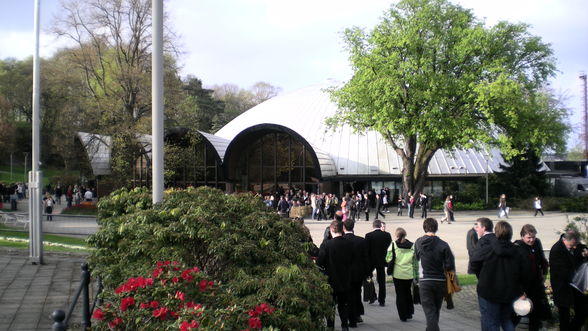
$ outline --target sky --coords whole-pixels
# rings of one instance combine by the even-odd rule
[[[179,44],[183,53],[179,59],[184,77],[189,74],[200,78],[206,87],[228,83],[235,84],[242,88],[250,88],[255,82],[263,81],[281,88],[283,93],[331,79],[347,82],[352,74],[341,33],[346,28],[357,26],[369,30],[379,23],[382,13],[398,0],[303,0],[291,1],[269,0],[166,0],[164,6],[169,15],[169,24],[179,36]],[[490,26],[503,19],[513,23],[525,22],[531,25],[530,32],[553,46],[559,72],[550,84],[556,93],[564,97],[565,104],[571,113],[570,122],[574,130],[568,141],[571,146],[579,141],[583,109],[582,98],[582,82],[578,77],[582,71],[588,72],[588,20],[585,16],[588,11],[588,0],[451,0],[452,2],[473,10],[474,15]],[[11,56],[20,59],[32,55],[34,46],[33,25],[33,0],[0,0],[0,60]],[[59,14],[59,0],[41,0],[41,56],[48,57],[57,49],[67,44],[55,39],[49,29],[55,15]]]

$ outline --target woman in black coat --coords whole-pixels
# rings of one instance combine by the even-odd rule
[[[559,312],[560,330],[564,331],[571,330],[580,330],[588,313],[588,296],[584,295],[570,285],[570,283],[576,271],[582,263],[586,261],[588,256],[588,250],[585,245],[580,243],[578,233],[574,231],[568,231],[561,235],[560,240],[553,245],[549,254],[551,282],[554,300]],[[570,321],[570,308],[574,308],[575,316]]]

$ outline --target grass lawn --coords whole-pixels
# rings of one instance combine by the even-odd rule
[[[44,242],[43,249],[47,251],[76,252],[84,252],[89,250],[86,247],[85,239],[78,238],[59,235],[43,234],[43,240]],[[28,231],[17,231],[3,225],[0,225],[0,246],[4,247],[21,248],[28,248],[28,242],[16,241],[17,240],[29,240],[29,235]]]
[[[27,168],[27,172],[26,177],[24,171],[24,166],[20,165],[13,164],[12,171],[12,179],[10,171],[11,170],[9,165],[0,165],[0,182],[9,183],[28,182],[28,172],[31,168]],[[43,185],[45,186],[49,183],[51,178],[55,176],[68,175],[79,177],[79,172],[67,172],[62,169],[48,168],[43,168]]]

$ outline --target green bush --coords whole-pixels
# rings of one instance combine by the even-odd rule
[[[155,261],[174,260],[186,265],[198,266],[208,275],[219,282],[231,296],[225,299],[226,304],[250,307],[264,301],[276,308],[276,312],[268,319],[268,324],[283,330],[324,330],[324,318],[331,313],[331,291],[325,276],[321,274],[305,252],[309,250],[311,244],[306,242],[308,236],[300,225],[283,218],[266,209],[258,199],[249,195],[227,195],[216,189],[201,187],[196,189],[168,192],[162,202],[152,207],[150,192],[146,189],[118,190],[99,202],[100,230],[88,239],[89,246],[96,248],[89,258],[95,274],[100,275],[110,290],[132,277],[149,272]]]
[[[583,196],[585,197],[564,198],[562,202],[560,207],[561,211],[566,212],[588,212],[588,196]]]

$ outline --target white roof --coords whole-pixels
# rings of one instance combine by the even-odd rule
[[[314,148],[320,163],[323,177],[338,175],[361,176],[400,175],[402,170],[401,158],[379,133],[371,130],[361,133],[354,133],[349,125],[344,125],[335,131],[329,130],[323,121],[337,112],[338,108],[324,89],[337,86],[338,82],[328,81],[327,82],[300,89],[293,92],[275,97],[252,108],[231,121],[220,130],[215,135],[230,141],[238,134],[244,130],[255,125],[266,124],[284,126],[298,133]],[[428,170],[429,176],[468,175],[486,174],[486,159],[488,159],[488,172],[500,172],[499,165],[504,162],[499,150],[494,148],[490,152],[467,149],[448,152],[441,150],[437,151],[429,165]],[[335,166],[335,173],[333,173],[331,166]]]
[[[85,149],[94,174],[95,176],[102,175],[107,175],[111,173],[110,164],[111,151],[110,149],[111,137],[109,136],[88,133],[82,132],[78,132],[77,134],[82,144]]]

